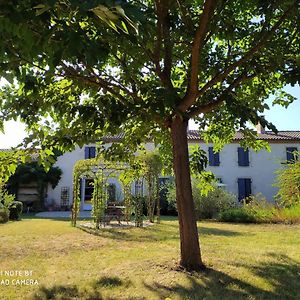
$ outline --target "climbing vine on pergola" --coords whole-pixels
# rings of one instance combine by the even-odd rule
[[[75,165],[73,171],[73,197],[72,220],[72,225],[76,227],[76,222],[79,214],[81,201],[80,192],[80,180],[85,177],[90,178],[94,180],[94,188],[92,200],[92,206],[93,208],[92,213],[97,229],[99,226],[99,224],[103,216],[107,200],[107,189],[108,179],[110,178],[120,176],[118,175],[128,167],[124,163],[113,162],[105,160],[101,157],[91,159],[79,160]]]
[[[119,162],[115,162],[106,160],[101,156],[93,159],[80,160],[75,164],[73,172],[73,198],[72,221],[72,225],[75,226],[80,209],[81,200],[80,193],[80,180],[83,178],[89,178],[94,180],[94,189],[92,199],[92,214],[97,228],[99,228],[100,223],[104,216],[106,206],[108,198],[107,188],[108,184],[108,179],[113,177],[118,178],[123,188],[125,211],[125,221],[130,221],[132,207],[135,217],[135,223],[137,227],[143,226],[143,201],[147,206],[147,212],[150,222],[154,222],[154,212],[156,206],[157,210],[158,222],[160,213],[159,196],[159,186],[158,179],[162,168],[162,164],[158,154],[153,152],[145,152],[135,157],[127,164]],[[143,194],[143,190],[133,195],[131,194],[132,183],[138,180],[145,180],[148,191],[146,199]]]

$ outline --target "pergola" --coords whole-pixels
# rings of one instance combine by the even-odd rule
[[[104,216],[104,213],[108,198],[108,193],[107,189],[108,183],[108,179],[113,177],[117,178],[128,169],[128,165],[123,163],[107,161],[102,158],[94,158],[90,159],[79,160],[75,165],[73,171],[73,197],[72,220],[72,225],[76,227],[76,222],[80,212],[81,201],[80,192],[80,180],[87,177],[94,180],[94,188],[92,200],[92,213],[97,229]],[[125,190],[129,188],[123,183],[124,200],[125,208],[125,218],[128,219],[130,208],[130,196],[129,198]]]

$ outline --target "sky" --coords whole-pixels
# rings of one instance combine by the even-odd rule
[[[271,122],[276,126],[278,130],[300,130],[300,86],[298,85],[294,87],[288,86],[285,87],[285,90],[297,98],[290,106],[286,109],[278,105],[273,106],[271,105],[272,97],[270,97],[268,103],[270,107],[270,111],[265,111],[264,114],[267,120]],[[5,135],[0,133],[0,149],[5,149],[16,146],[21,143],[24,137],[26,137],[25,127],[23,123],[13,121],[9,121],[4,124]],[[192,121],[189,125],[189,129],[197,129],[196,124]]]

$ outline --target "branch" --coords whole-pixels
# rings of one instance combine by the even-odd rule
[[[188,114],[189,118],[192,118],[202,113],[206,113],[210,112],[222,104],[224,100],[223,96],[229,93],[241,83],[245,81],[249,80],[256,76],[255,74],[249,75],[248,76],[246,72],[244,72],[239,76],[230,84],[228,88],[223,91],[222,93],[216,100],[200,106],[192,108]]]
[[[157,18],[157,26],[156,30],[157,40],[155,48],[153,54],[153,58],[156,68],[156,70],[157,74],[161,74],[161,70],[159,62],[160,62],[160,55],[162,44],[162,23],[161,25],[162,19],[162,13],[161,2],[160,0],[156,0],[155,2]]]
[[[188,10],[182,2],[184,1],[180,0],[176,0],[179,10],[180,11],[183,22],[189,31],[194,31],[194,29],[193,22]]]
[[[136,94],[137,90],[137,85],[135,80],[131,75],[130,77],[130,72],[126,63],[126,54],[124,54],[122,58],[119,58],[118,55],[114,55],[114,56],[118,62],[119,62],[122,67],[123,71],[125,75],[129,80],[130,81],[133,92]]]
[[[247,62],[248,60],[249,59],[253,57],[255,53],[256,53],[263,48],[269,39],[275,32],[280,26],[283,22],[288,16],[294,8],[295,4],[296,6],[298,2],[297,0],[294,4],[289,7],[272,28],[271,30],[263,34],[259,42],[254,46],[239,60],[232,64],[227,68],[223,71],[215,75],[213,79],[203,86],[203,88],[199,90],[197,94],[197,98],[201,96],[211,87],[217,83],[224,81],[224,80],[230,72]]]
[[[155,48],[153,57],[154,57],[155,64],[156,68],[156,72],[161,80],[164,86],[172,89],[173,87],[171,80],[172,56],[172,52],[173,46],[170,35],[170,31],[169,8],[169,0],[156,0],[157,26],[157,43]],[[160,56],[162,48],[163,44],[164,55],[163,60],[164,58],[164,65],[162,72],[160,64],[161,58]]]
[[[128,99],[127,99],[121,95],[118,91],[114,90],[113,87],[115,87],[120,90],[120,87],[113,84],[104,80],[98,76],[96,77],[92,77],[84,76],[76,71],[73,67],[64,64],[64,65],[65,76],[70,78],[74,78],[80,81],[82,81],[90,85],[105,89],[113,95],[117,97],[124,106],[128,105]]]
[[[210,21],[216,6],[217,0],[206,0],[204,4],[204,8],[202,13],[200,17],[199,25],[196,31],[193,43],[191,56],[190,69],[190,77],[188,85],[187,92],[183,100],[178,107],[179,110],[183,112],[187,110],[195,101],[198,90],[198,81],[199,63],[201,54],[208,28],[208,25]]]

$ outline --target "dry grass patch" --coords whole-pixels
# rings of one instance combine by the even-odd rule
[[[39,286],[0,286],[0,299],[163,299],[168,297],[173,299],[299,299],[300,289],[300,251],[300,226],[268,225],[239,225],[205,222],[199,224],[203,256],[208,268],[204,273],[189,273],[178,270],[177,265],[179,250],[179,239],[177,221],[169,218],[163,220],[163,224],[142,228],[123,228],[101,229],[96,236],[73,227],[67,221],[59,221],[34,219],[0,225],[0,270],[29,270],[33,272],[32,278],[39,280]],[[0,275],[0,280],[6,277]]]

